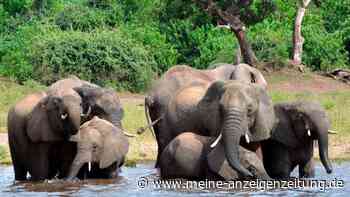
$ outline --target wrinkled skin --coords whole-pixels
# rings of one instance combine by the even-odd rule
[[[127,153],[129,144],[127,138],[120,129],[116,127],[108,121],[99,118],[96,116],[82,125],[77,135],[72,136],[71,140],[77,143],[78,150],[69,173],[68,179],[71,179],[77,176],[84,164],[91,162],[91,172],[85,167],[83,170],[86,178],[113,178],[117,176],[118,170],[123,164]]]
[[[70,77],[60,80],[57,81],[49,86],[47,92],[48,94],[52,94],[55,95],[60,94],[60,92],[79,87],[83,86],[95,88],[99,88],[99,86],[86,81],[82,80],[75,76],[70,76]]]
[[[119,98],[115,91],[111,89],[102,88],[96,85],[80,79],[72,75],[71,77],[60,80],[56,82],[49,87],[47,92],[51,94],[59,94],[62,92],[72,91],[78,93],[82,100],[81,111],[81,124],[92,119],[95,115],[101,118],[109,121],[119,128],[123,128],[121,122],[123,115],[123,109],[120,102]],[[57,161],[60,165],[59,178],[64,178],[68,176],[69,170],[72,163],[77,152],[77,146],[75,142],[66,142],[57,149]]]
[[[122,107],[120,101],[119,97],[113,89],[99,88],[93,88],[85,86],[81,86],[83,87],[74,88],[75,92],[76,90],[82,98],[83,102],[83,110],[85,114],[89,114],[85,119],[85,121],[90,119],[95,116],[97,116],[110,122],[117,127],[122,128],[122,120],[124,112]],[[90,108],[90,113],[88,112]]]
[[[236,80],[248,83],[255,83],[260,84],[263,88],[267,89],[267,83],[262,74],[256,69],[245,64],[234,65],[230,64],[218,64],[216,68],[205,70],[199,70],[183,65],[174,66],[164,73],[161,79],[156,82],[148,93],[145,99],[145,107],[146,117],[149,116],[151,121],[153,122],[160,118],[164,114],[167,109],[169,101],[174,94],[181,88],[193,83],[205,83],[209,85],[211,83],[218,80]],[[159,122],[153,125],[153,129],[158,142],[159,140],[159,133],[161,132],[159,127],[162,120],[159,121]],[[158,150],[157,162],[161,152],[161,148],[158,144]]]
[[[271,138],[262,144],[263,155],[263,159],[266,170],[272,178],[284,179],[289,178],[292,171],[296,166],[299,166],[299,177],[314,177],[313,145],[315,140],[318,142],[320,159],[328,174],[332,172],[332,167],[328,157],[328,131],[330,124],[325,111],[318,103],[304,101],[302,102],[279,103],[274,106],[275,114],[279,121],[274,130]]]
[[[250,84],[232,80],[224,81],[218,81],[209,85],[205,84],[198,84],[190,85],[181,89],[174,95],[170,101],[163,119],[165,120],[160,123],[160,132],[158,134],[157,143],[162,151],[177,135],[187,131],[192,131],[200,135],[217,137],[221,132],[225,155],[230,166],[244,177],[252,176],[252,174],[239,163],[239,148],[240,144],[253,151],[257,151],[260,147],[259,142],[270,137],[272,128],[275,123],[274,112],[270,97],[267,94],[266,90],[259,85],[255,84]],[[249,137],[248,141],[244,140],[244,136]]]
[[[212,180],[233,180],[241,178],[239,174],[229,166],[228,162],[225,156],[224,148],[222,143],[217,144],[218,148],[212,149],[210,146],[214,139],[213,137],[206,137],[189,132],[185,132],[173,139],[167,146],[162,153],[160,159],[160,169],[162,178],[184,178],[194,180],[203,180],[207,179]],[[248,150],[242,147],[239,147],[240,163],[253,174],[254,178],[262,179],[266,180],[270,179],[265,170],[262,162],[255,153]]]
[[[97,116],[101,118],[109,121],[113,123],[116,127],[121,127],[121,120],[123,116],[123,109],[120,102],[119,97],[113,89],[108,89],[99,87],[99,86],[80,79],[74,76],[64,79],[60,80],[56,82],[50,86],[47,92],[50,93],[58,94],[63,91],[72,90],[76,91],[80,95],[82,99],[83,115],[88,115],[87,117],[83,117],[83,122],[90,120],[92,117]]]
[[[41,92],[29,95],[20,101],[13,107],[9,110],[8,117],[8,133],[10,150],[14,168],[16,180],[27,180],[27,171],[31,176],[31,180],[42,180],[54,177],[60,167],[56,161],[57,151],[62,144],[69,140],[70,136],[77,133],[80,125],[81,99],[77,93],[73,91],[62,92],[58,95],[48,95],[44,92]]]

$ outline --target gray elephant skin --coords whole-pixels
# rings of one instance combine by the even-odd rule
[[[123,108],[122,107],[118,96],[116,92],[112,89],[108,89],[99,87],[99,86],[80,79],[74,76],[73,76],[60,80],[51,85],[48,90],[49,93],[58,93],[62,91],[74,90],[81,97],[82,101],[82,105],[81,124],[92,119],[95,115],[110,122],[115,126],[122,129]],[[65,178],[68,176],[71,165],[77,153],[77,143],[70,141],[66,141],[61,147],[56,157],[61,167],[59,170],[58,178]],[[82,172],[78,174],[80,178],[85,174]]]
[[[184,178],[192,180],[234,180],[242,178],[239,173],[238,173],[231,168],[225,156],[223,144],[219,142],[214,150],[210,146],[214,139],[213,137],[208,137],[195,134],[191,132],[186,132],[179,135],[168,144],[162,153],[160,159],[160,167],[161,177],[166,179],[179,178]],[[239,151],[240,155],[239,159],[241,164],[252,173],[255,178],[266,180],[270,179],[265,170],[262,162],[255,153],[248,150],[240,146]]]
[[[156,81],[148,93],[145,99],[145,112],[148,121],[150,118],[149,124],[154,121],[153,128],[157,141],[160,141],[159,136],[160,130],[159,126],[162,121],[161,118],[167,109],[169,101],[174,94],[181,88],[192,83],[205,83],[209,84],[217,80],[236,80],[250,83],[250,82],[259,84],[266,89],[267,83],[262,74],[256,69],[245,64],[234,65],[230,64],[219,64],[215,69],[201,70],[195,69],[185,65],[172,66],[160,79]],[[163,147],[158,145],[158,151],[156,167]]]
[[[296,166],[299,166],[299,177],[314,177],[314,161],[313,163],[314,140],[318,143],[320,159],[328,174],[332,172],[332,167],[328,155],[328,132],[330,125],[330,123],[325,111],[318,103],[306,101],[296,101],[298,102],[279,103],[274,106],[275,115],[279,120],[270,139],[262,143],[263,159],[266,170],[272,178],[282,179],[286,179],[290,177],[290,174]]]
[[[55,93],[62,91],[66,91],[68,89],[72,89],[76,91],[82,98],[82,102],[83,112],[86,117],[84,117],[83,121],[89,121],[92,117],[97,116],[113,123],[115,126],[122,127],[121,120],[123,116],[123,109],[120,102],[119,98],[116,92],[112,89],[102,88],[95,84],[90,83],[86,81],[80,79],[72,75],[71,77],[57,81],[49,87],[48,92],[50,93],[54,92]]]
[[[121,130],[108,121],[99,118],[96,116],[90,120],[84,123],[77,134],[71,137],[71,141],[75,141],[77,144],[78,150],[69,172],[68,180],[77,176],[79,172],[85,176],[82,178],[115,178],[118,174],[118,169],[123,165],[125,157],[128,151],[129,144],[127,138]]]
[[[8,132],[9,144],[16,180],[27,180],[27,173],[31,175],[31,180],[40,180],[53,178],[61,167],[56,157],[63,143],[67,141],[71,135],[76,134],[79,128],[81,119],[80,117],[81,111],[81,97],[74,90],[63,91],[58,94],[53,95],[49,95],[44,92],[35,93],[27,96],[10,109],[8,115]]]
[[[257,84],[250,84],[232,80],[227,81],[218,81],[211,84],[197,84],[190,85],[179,90],[170,100],[161,125],[157,143],[162,150],[178,135],[187,131],[191,131],[200,135],[216,137],[222,134],[222,139],[227,160],[232,168],[244,176],[252,176],[252,174],[239,163],[239,148],[240,144],[253,151],[257,151],[260,147],[260,141],[270,138],[272,128],[275,123],[275,119],[272,102],[265,89]]]

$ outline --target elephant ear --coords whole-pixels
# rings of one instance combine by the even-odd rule
[[[35,107],[30,115],[29,115],[26,127],[27,134],[31,141],[34,142],[44,142],[55,141],[59,141],[63,140],[63,137],[58,135],[51,127],[49,121],[47,112],[49,105],[48,107],[48,103],[51,99],[55,99],[57,98],[48,96],[44,98],[35,106]],[[53,104],[54,103],[56,102],[53,100]]]
[[[115,162],[117,162],[117,166],[118,166],[123,162],[124,158],[128,151],[128,146],[129,146],[127,138],[121,132],[117,131],[117,128],[112,128],[114,129],[113,134],[111,134],[104,136],[103,150],[100,161],[99,166],[101,169],[106,168],[113,164]]]
[[[215,148],[208,153],[207,158],[208,165],[211,171],[219,175],[225,179],[226,180],[231,180],[238,177],[239,176],[237,172],[231,168],[227,160],[226,160],[224,148],[222,142],[222,140],[220,143],[215,146]]]
[[[274,106],[275,112],[279,120],[278,124],[276,124],[276,128],[275,128],[271,138],[274,140],[279,142],[285,145],[285,146],[294,148],[297,147],[300,142],[298,142],[297,137],[293,130],[291,123],[292,123],[290,117],[289,118],[290,113],[295,113],[290,111],[294,107],[287,103],[279,103]]]
[[[271,134],[276,122],[276,120],[272,101],[266,90],[261,86],[256,84],[251,84],[256,90],[257,95],[256,96],[258,100],[258,107],[256,116],[255,123],[252,129],[252,141],[260,141],[265,140],[271,137]]]
[[[84,100],[85,97],[85,99],[89,97],[89,96],[93,94],[95,88],[92,87],[88,85],[85,85],[81,86],[73,88],[73,90],[77,92]]]
[[[225,82],[223,81],[216,81],[211,84],[207,90],[202,100],[202,101],[210,103],[214,101],[219,99],[221,97],[225,90]]]

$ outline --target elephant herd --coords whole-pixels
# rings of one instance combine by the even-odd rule
[[[9,110],[8,117],[8,133],[10,149],[16,180],[27,180],[27,172],[30,176],[30,180],[34,181],[54,178],[54,177],[70,179],[77,177],[80,178],[111,178],[117,176],[118,168],[123,165],[124,160],[128,150],[128,143],[127,134],[124,133],[121,122],[123,115],[123,111],[117,94],[111,89],[106,89],[79,79],[75,76],[58,81],[50,86],[47,91],[40,92],[29,95],[22,99]]]
[[[183,65],[174,66],[155,82],[145,97],[145,113],[149,128],[155,133],[158,149],[156,164],[162,178],[184,178],[198,180],[203,179],[226,180],[254,178],[265,179],[288,179],[294,167],[299,166],[299,177],[314,177],[313,143],[318,142],[320,159],[327,173],[332,173],[332,168],[328,155],[328,132],[330,124],[324,109],[317,102],[300,101],[281,103],[273,103],[267,91],[267,83],[262,73],[246,64],[221,64],[212,69],[199,70]],[[128,135],[124,130],[121,122],[124,112],[117,94],[111,89],[106,89],[73,76],[58,81],[50,86],[47,90],[29,95],[13,106],[8,113],[8,128],[10,149],[16,180],[27,180],[28,172],[31,180],[42,180],[56,177],[67,179],[80,178],[112,178],[118,176],[119,169],[123,164],[129,148]],[[146,129],[141,129],[137,134],[141,134]]]

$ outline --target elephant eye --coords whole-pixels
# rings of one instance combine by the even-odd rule
[[[93,144],[93,146],[92,147],[94,152],[97,151],[97,144]]]
[[[247,114],[249,115],[253,113],[253,106],[252,105],[248,105],[247,108]]]

